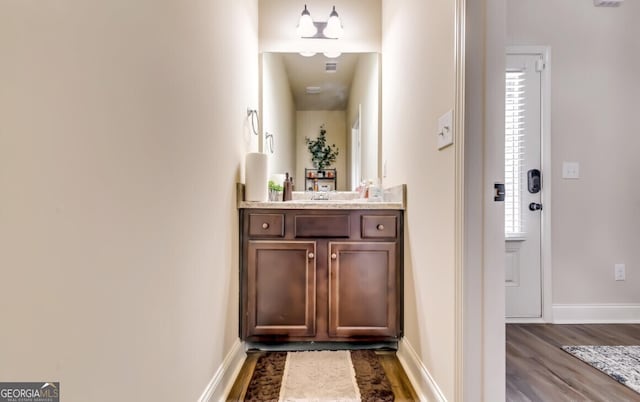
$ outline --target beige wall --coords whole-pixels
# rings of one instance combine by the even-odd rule
[[[401,2],[386,0],[383,5],[382,84],[382,107],[383,157],[388,163],[388,174],[384,185],[407,183],[407,205],[405,231],[405,328],[406,338],[414,348],[448,399],[454,400],[455,331],[454,322],[455,283],[454,272],[454,146],[438,151],[436,145],[437,118],[453,107],[454,85],[454,2],[410,0]]]
[[[626,1],[618,8],[596,8],[591,1],[568,0],[560,2],[549,0],[508,1],[508,43],[516,45],[549,45],[551,49],[551,160],[553,172],[546,177],[552,183],[552,242],[553,302],[566,304],[601,303],[640,303],[640,249],[637,244],[640,237],[640,159],[637,154],[640,149],[640,121],[637,117],[640,59],[638,16],[640,12],[640,2]],[[567,180],[561,178],[563,160],[580,162],[580,180]],[[623,283],[614,281],[614,263],[627,263],[627,280]]]
[[[194,401],[200,396],[237,337],[238,275],[238,235],[235,184],[240,179],[245,152],[258,149],[246,123],[246,107],[257,107],[258,53],[257,4],[255,0],[174,1],[126,0],[96,1],[58,0],[54,2],[0,2],[0,222],[0,316],[3,322],[0,338],[0,378],[4,381],[60,380],[64,401]]]
[[[320,52],[337,50],[343,52],[380,52],[381,24],[381,0],[316,0],[312,2],[284,0],[258,0],[260,9],[259,24],[260,52],[290,52],[309,51]],[[314,21],[327,21],[334,5],[342,21],[344,29],[344,36],[339,40],[318,40],[302,39],[296,36],[296,27],[305,4],[307,4],[310,13]]]
[[[374,180],[380,177],[378,166],[379,148],[379,139],[380,135],[379,124],[380,107],[379,100],[380,85],[379,54],[375,53],[360,54],[354,75],[354,79],[349,96],[347,111],[347,142],[349,149],[351,144],[351,130],[358,116],[359,105],[361,105],[361,173],[362,179],[370,179]],[[352,168],[351,153],[346,154],[350,173]],[[351,176],[347,177],[348,188],[352,189],[355,183],[351,183]]]
[[[277,53],[262,53],[262,118],[263,132],[274,135],[274,152],[269,157],[269,173],[294,173],[296,162],[295,152],[296,136],[296,113],[294,101],[283,60],[282,55]]]
[[[331,145],[335,144],[340,150],[335,163],[329,167],[337,169],[337,186],[339,191],[346,191],[346,128],[346,111],[296,111],[296,117],[297,137],[296,141],[297,153],[296,175],[294,175],[296,191],[305,191],[304,176],[304,168],[313,168],[309,151],[305,142],[305,137],[312,139],[317,138],[320,133],[320,126],[324,124],[326,131],[327,144]]]

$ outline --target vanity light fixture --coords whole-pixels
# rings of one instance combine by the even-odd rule
[[[342,37],[343,33],[343,29],[341,21],[334,5],[332,11],[325,27],[323,30],[324,35],[329,38],[333,38],[337,39]]]
[[[312,20],[310,13],[305,5],[298,23],[297,30],[297,34],[302,38],[333,39],[338,39],[342,37],[343,33],[343,27],[339,16],[334,5],[327,22],[317,22]]]
[[[337,51],[328,51],[323,53],[326,58],[333,59],[337,58],[341,56],[341,52]]]
[[[327,51],[323,52],[323,54],[326,58],[331,59],[335,59],[340,57],[341,56],[341,52],[337,51]],[[316,55],[316,53],[315,52],[303,51],[304,52],[299,52],[300,55],[306,57],[312,57]]]
[[[304,9],[301,14],[297,28],[297,32],[298,36],[303,37],[312,37],[314,36],[319,32],[313,21],[305,3]]]

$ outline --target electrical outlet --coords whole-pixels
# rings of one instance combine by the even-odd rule
[[[618,281],[625,281],[626,277],[626,269],[625,264],[615,264],[614,267],[614,272],[615,280]]]
[[[562,171],[562,178],[565,179],[579,179],[580,175],[579,170],[580,170],[580,166],[578,162],[563,162]]]

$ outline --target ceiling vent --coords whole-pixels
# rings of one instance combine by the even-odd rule
[[[594,5],[597,7],[617,7],[621,5],[624,0],[594,0]]]
[[[318,94],[321,92],[321,88],[318,86],[307,86],[305,90],[306,94]]]
[[[326,62],[325,65],[325,72],[328,73],[335,73],[337,70],[337,63],[335,62]]]

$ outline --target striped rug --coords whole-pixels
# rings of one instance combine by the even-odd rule
[[[245,397],[245,401],[268,402],[294,402],[335,401],[344,402],[393,401],[394,397],[391,386],[374,352],[369,350],[355,350],[353,351],[316,351],[294,352],[273,352],[267,353],[259,358]]]

